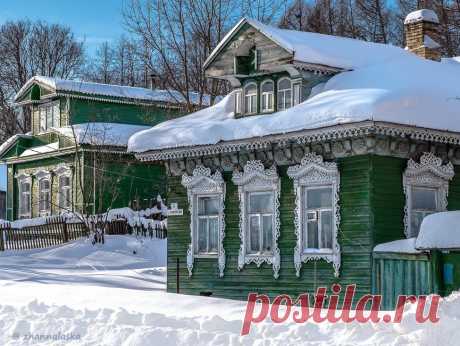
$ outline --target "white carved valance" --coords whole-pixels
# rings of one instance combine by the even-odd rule
[[[38,180],[45,179],[50,179],[51,175],[51,172],[47,170],[39,170],[35,172],[33,174]]]
[[[189,276],[192,276],[194,262],[194,258],[199,257],[213,257],[212,255],[204,256],[196,255],[195,252],[197,228],[197,197],[205,195],[218,195],[219,199],[219,223],[218,252],[217,256],[218,262],[219,276],[223,278],[226,261],[223,241],[225,237],[224,203],[225,201],[225,183],[221,174],[218,170],[211,175],[211,169],[201,166],[197,166],[193,171],[191,176],[184,174],[182,177],[182,185],[187,188],[188,201],[191,221],[190,226],[191,241],[187,253],[187,267],[189,272]]]
[[[68,166],[64,165],[60,164],[62,165],[58,165],[55,169],[54,167],[53,172],[54,173],[58,176],[71,176],[72,174],[72,168]]]
[[[311,260],[318,260],[322,259],[333,265],[334,271],[334,275],[338,278],[341,261],[341,252],[338,240],[338,233],[340,222],[339,197],[340,177],[337,164],[333,162],[324,162],[322,157],[313,153],[309,153],[304,156],[299,165],[289,167],[287,173],[289,177],[293,179],[296,196],[295,218],[294,219],[297,240],[294,252],[294,263],[296,271],[296,276],[300,276],[301,265]],[[332,226],[332,249],[329,251],[310,249],[304,249],[305,228],[304,197],[303,189],[312,187],[327,187],[332,189],[332,215],[333,219]]]
[[[447,200],[449,188],[449,181],[453,178],[455,173],[452,163],[443,164],[441,159],[430,152],[426,152],[421,156],[419,164],[412,159],[408,160],[408,164],[403,176],[403,185],[406,201],[405,205],[404,230],[406,237],[412,237],[413,233],[411,229],[411,218],[412,202],[411,197],[413,187],[429,188],[436,189],[437,204],[436,206],[437,212],[446,211],[448,202]]]
[[[245,264],[254,263],[259,267],[263,263],[271,264],[273,268],[275,278],[278,278],[280,267],[280,251],[278,245],[278,240],[280,233],[279,206],[280,180],[275,165],[268,169],[264,169],[263,163],[257,159],[252,161],[248,161],[244,167],[243,172],[234,172],[232,179],[234,183],[238,186],[240,205],[240,228],[239,232],[240,240],[240,247],[238,259],[238,270],[242,270]],[[248,193],[272,192],[272,226],[273,246],[269,253],[259,254],[251,254],[247,253],[247,238],[249,229],[248,218]]]

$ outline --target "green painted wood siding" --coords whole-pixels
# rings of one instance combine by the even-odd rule
[[[70,109],[70,122],[74,124],[90,122],[108,122],[145,125],[154,125],[171,118],[175,117],[179,114],[179,110],[161,108],[154,105],[149,106],[126,104],[122,104],[107,102],[86,100],[82,99],[69,99]]]
[[[190,242],[190,217],[187,204],[186,189],[181,185],[179,177],[171,177],[169,181],[168,202],[177,202],[184,211],[184,216],[176,216],[168,218],[168,277],[167,288],[171,293],[176,291],[176,259],[179,259],[180,293],[197,294],[201,292],[212,292],[213,296],[240,299],[246,299],[249,292],[267,293],[271,296],[283,293],[294,296],[306,292],[313,293],[318,286],[330,287],[331,283],[338,282],[343,285],[357,284],[359,296],[371,292],[371,273],[372,265],[371,252],[373,248],[370,201],[371,156],[360,156],[339,160],[341,179],[340,201],[342,220],[338,239],[342,248],[342,265],[340,271],[340,278],[334,278],[332,265],[322,260],[303,264],[300,278],[296,278],[293,262],[293,250],[295,245],[294,222],[294,208],[295,198],[292,180],[286,176],[286,167],[278,167],[281,180],[280,213],[281,225],[279,241],[281,257],[280,279],[274,280],[272,267],[264,263],[259,269],[254,264],[246,265],[242,271],[237,271],[237,260],[240,243],[239,232],[239,205],[237,188],[231,181],[231,174],[224,174],[227,189],[225,208],[226,236],[224,242],[227,263],[224,278],[218,278],[217,259],[195,259],[193,276],[189,278],[186,263],[187,248]]]
[[[372,156],[371,181],[371,205],[372,211],[374,232],[373,233],[375,245],[396,240],[405,238],[404,229],[404,217],[405,197],[403,189],[403,174],[407,165],[407,160],[399,158],[380,156]]]

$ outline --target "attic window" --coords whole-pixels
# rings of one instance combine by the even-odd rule
[[[248,114],[255,114],[257,111],[257,87],[256,83],[251,83],[247,84],[244,89],[244,99],[245,113]]]
[[[274,111],[274,85],[273,81],[269,80],[268,81],[264,81],[261,86],[261,104],[262,112],[269,112]]]
[[[278,99],[277,101],[278,111],[284,110],[291,107],[292,103],[292,87],[291,82],[289,78],[283,78],[278,81],[278,91],[277,93]]]
[[[40,132],[44,132],[48,130],[53,127],[60,127],[60,116],[59,101],[55,101],[57,102],[52,102],[40,105],[38,106],[39,112],[39,116]]]

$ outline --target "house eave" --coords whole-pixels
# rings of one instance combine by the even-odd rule
[[[222,142],[212,144],[193,146],[187,146],[175,148],[164,148],[156,150],[152,150],[140,153],[135,153],[136,158],[142,161],[162,161],[195,157],[216,155],[241,151],[251,151],[268,149],[273,145],[277,145],[283,147],[291,143],[296,144],[306,144],[324,142],[361,137],[369,135],[379,135],[445,144],[460,145],[460,133],[419,127],[386,122],[370,121],[342,124],[315,129],[304,130],[282,134],[277,134],[238,140]]]

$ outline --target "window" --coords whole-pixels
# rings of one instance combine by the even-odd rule
[[[277,103],[278,111],[284,110],[291,107],[292,102],[291,87],[291,83],[290,79],[286,78],[281,78],[278,82]]]
[[[422,222],[425,216],[436,212],[438,208],[437,205],[437,193],[436,189],[419,188],[414,186],[411,190],[412,207],[411,214],[411,228],[414,233],[418,235],[420,228]]]
[[[295,227],[297,242],[294,252],[294,263],[296,270],[296,274],[299,278],[302,263],[312,260],[323,259],[333,264],[334,274],[338,278],[341,263],[340,246],[337,238],[340,220],[339,216],[338,193],[340,185],[339,171],[335,162],[324,162],[322,157],[311,152],[303,158],[300,165],[288,167],[288,176],[294,180],[294,187],[296,192]]]
[[[248,114],[255,114],[257,111],[257,85],[254,83],[249,83],[249,84],[245,86],[244,90],[245,108],[245,113]]]
[[[332,186],[322,187],[304,188],[305,207],[305,211],[303,216],[304,220],[304,238],[303,251],[307,252],[311,249],[319,250],[320,249],[332,249],[333,231],[333,215]]]
[[[235,92],[235,113],[237,114],[241,114],[242,112],[241,98],[242,96],[241,90],[239,90]]]
[[[254,263],[259,267],[263,263],[271,264],[273,268],[275,278],[278,278],[280,266],[280,253],[277,242],[279,235],[279,216],[278,203],[280,188],[280,184],[275,165],[269,169],[265,169],[261,161],[256,160],[254,161],[248,161],[244,167],[243,172],[234,172],[232,179],[238,187],[240,198],[240,249],[238,259],[238,269],[242,270],[245,264]]]
[[[50,214],[51,210],[51,186],[49,178],[43,178],[39,180],[39,212],[41,216],[45,216]]]
[[[71,179],[70,175],[60,175],[59,178],[59,208],[63,211],[70,211],[72,207],[71,202],[72,195],[71,192]]]
[[[59,102],[52,102],[40,105],[39,106],[40,128],[40,132],[44,132],[53,127],[60,127],[60,115]]]
[[[22,174],[17,177],[18,181],[18,214],[19,218],[27,218],[31,217],[31,176]]]
[[[443,165],[442,160],[431,153],[424,153],[420,159],[420,163],[416,163],[413,159],[409,160],[408,165],[403,178],[404,191],[406,196],[406,202],[404,223],[405,225],[405,235],[409,238],[418,236],[421,224],[425,216],[433,213],[447,210],[447,199],[449,184],[454,175],[453,165],[450,163]]]
[[[272,254],[273,246],[273,192],[253,192],[248,194],[249,205],[248,214],[248,222],[249,224],[247,228],[248,232],[246,236],[247,242],[247,254]]]
[[[192,176],[184,175],[182,178],[182,185],[187,188],[188,199],[191,218],[190,231],[190,236],[191,240],[187,254],[187,267],[189,272],[189,276],[192,276],[195,259],[203,257],[212,258],[216,258],[217,260],[220,278],[224,275],[225,263],[225,252],[223,247],[224,231],[224,213],[225,183],[220,172],[217,171],[211,175],[211,170],[202,166],[197,166],[194,170]]]
[[[261,88],[261,102],[262,112],[270,112],[274,110],[274,85],[273,81],[266,81],[262,83]]]
[[[197,231],[195,251],[195,254],[217,254],[218,250],[219,214],[219,196],[197,196],[198,206],[197,224],[196,227]]]
[[[301,85],[300,83],[297,83],[293,84],[293,105],[297,105],[297,104],[301,103]]]

